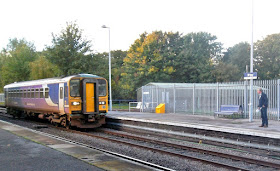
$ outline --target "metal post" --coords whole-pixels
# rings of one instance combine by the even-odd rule
[[[152,94],[152,103],[151,101],[152,105],[152,110],[154,106],[154,104],[153,106],[154,101],[153,97],[154,99],[153,95],[153,91],[154,87],[150,86],[153,88],[151,88]]]
[[[219,111],[219,84],[217,81],[217,90],[216,94],[217,98],[216,103],[216,111]]]
[[[111,58],[110,43],[110,27],[108,27],[104,25],[103,24],[102,28],[108,28],[109,34],[109,91],[110,99],[109,110],[112,111],[112,101],[113,97],[112,99],[111,83]]]
[[[277,109],[278,107],[277,114],[278,120],[279,122],[280,108],[280,79],[278,79],[277,82]]]
[[[145,86],[142,86],[141,90],[142,88],[142,104],[141,109],[142,107],[142,113],[144,110],[144,93],[143,95],[144,88],[143,87]]]
[[[195,82],[193,85],[193,113],[194,115],[195,107]]]
[[[110,98],[110,111],[112,111],[112,101],[113,97],[112,96],[111,81],[111,58],[110,43],[110,28],[108,28],[109,30],[109,84]]]
[[[159,104],[159,93],[158,86],[156,86],[157,92],[157,107]]]
[[[246,119],[247,115],[248,110],[247,112],[248,108],[248,92],[247,94],[248,90],[247,88],[248,82],[249,81],[244,81],[244,114]]]
[[[253,118],[253,79],[250,79],[250,101],[249,116],[249,122],[252,122]],[[253,4],[254,0],[252,0],[252,33],[251,37],[252,35],[251,40],[251,51],[250,66],[250,71],[252,74],[253,70],[253,11],[254,13],[253,8]]]
[[[173,110],[175,114],[176,112],[176,105],[175,107],[176,103],[176,97],[175,84],[173,84],[173,93],[174,97],[173,101],[174,99],[173,106],[174,104]]]
[[[247,88],[248,84],[248,80],[245,80],[244,83],[244,114],[246,119],[248,112],[248,86]],[[246,65],[246,73],[250,72],[249,71],[249,67],[250,66]]]

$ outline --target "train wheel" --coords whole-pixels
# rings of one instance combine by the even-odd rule
[[[61,122],[61,125],[66,128],[67,127],[67,123],[65,118],[63,118]]]

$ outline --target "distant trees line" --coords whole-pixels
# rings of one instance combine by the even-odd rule
[[[178,32],[169,32],[155,31],[151,33],[143,33],[139,37],[130,47],[128,51],[117,50],[112,52],[112,83],[113,99],[132,99],[136,98],[136,89],[150,82],[174,82],[178,83],[221,82],[225,82],[242,80],[246,67],[250,62],[250,44],[246,42],[241,42],[227,49],[222,48],[222,43],[217,41],[217,37],[206,32],[190,33],[183,35]],[[84,37],[83,32],[76,23],[67,23],[65,28],[58,34],[53,34],[52,44],[48,46],[42,51],[38,52],[33,44],[24,39],[19,39],[15,38],[10,40],[6,48],[2,49],[0,56],[0,76],[1,92],[4,85],[15,82],[38,79],[82,73],[90,73],[102,76],[108,79],[108,53],[93,53],[91,42]],[[273,79],[280,78],[280,34],[272,34],[263,39],[256,42],[254,46],[254,70],[257,71],[260,79]]]

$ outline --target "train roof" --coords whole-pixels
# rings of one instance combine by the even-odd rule
[[[4,86],[4,88],[11,88],[18,87],[29,86],[45,84],[60,83],[66,82],[70,80],[72,78],[77,77],[94,78],[103,78],[101,77],[96,75],[88,74],[76,74],[78,75],[73,75],[65,77],[59,77],[43,79],[37,80],[25,81],[21,82],[17,82],[10,84]]]

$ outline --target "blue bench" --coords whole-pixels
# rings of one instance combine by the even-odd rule
[[[241,105],[221,105],[220,107],[220,111],[215,111],[214,113],[214,117],[221,115],[229,115],[238,114],[242,115],[243,114],[243,110]]]

